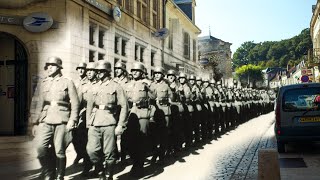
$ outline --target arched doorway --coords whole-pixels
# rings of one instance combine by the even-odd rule
[[[28,63],[27,54],[25,49],[22,43],[14,36],[10,34],[4,32],[0,32],[0,99],[0,135],[22,135],[26,134],[27,126],[27,104],[28,100],[27,95],[27,78],[28,74],[27,69]]]

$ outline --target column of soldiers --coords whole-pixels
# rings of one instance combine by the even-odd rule
[[[121,62],[116,63],[114,67],[114,79],[111,74],[112,70],[110,62],[100,61],[96,63],[80,63],[76,68],[80,78],[74,82],[62,76],[62,60],[56,56],[48,59],[45,65],[45,69],[48,73],[48,77],[43,80],[37,88],[38,102],[32,121],[34,126],[33,133],[36,137],[38,156],[42,169],[43,179],[63,179],[65,173],[66,159],[65,150],[72,141],[77,156],[73,163],[77,164],[83,158],[83,167],[82,176],[87,177],[91,173],[102,179],[113,179],[115,165],[127,160],[128,154],[133,165],[129,175],[133,177],[140,177],[144,175],[144,164],[148,156],[151,156],[151,164],[163,165],[168,158],[178,156],[180,151],[188,150],[192,147],[201,145],[200,142],[206,143],[252,118],[273,110],[273,98],[268,91],[240,87],[235,85],[226,87],[221,81],[200,78],[193,75],[189,76],[182,72],[178,73],[173,70],[166,71],[161,67],[154,67],[154,77],[151,81],[147,77],[146,69],[142,63],[134,62],[129,73],[125,64]]]

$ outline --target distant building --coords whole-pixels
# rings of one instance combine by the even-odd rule
[[[166,21],[165,25],[169,30],[169,36],[165,39],[164,54],[164,65],[165,69],[174,69],[178,71],[184,72],[188,74],[195,74],[198,68],[197,64],[198,58],[198,35],[202,32],[195,24],[195,19],[194,21],[195,13],[194,9],[195,5],[195,1],[190,0],[178,1],[168,0],[166,4]]]
[[[233,44],[222,40],[209,35],[209,36],[200,37],[198,38],[199,46],[200,59],[208,59],[213,58],[218,64],[218,68],[223,75],[223,78],[231,78],[232,76],[231,51],[230,46]],[[213,75],[214,72],[210,71],[208,73]]]

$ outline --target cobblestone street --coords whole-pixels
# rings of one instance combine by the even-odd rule
[[[253,119],[239,126],[235,129],[228,132],[217,139],[201,146],[191,148],[190,151],[180,153],[178,157],[172,157],[162,166],[155,165],[151,167],[148,161],[145,165],[146,173],[143,179],[181,179],[190,180],[229,179],[257,179],[258,173],[258,150],[261,148],[275,148],[276,144],[274,139],[273,126],[273,122],[274,112],[272,112]],[[72,145],[67,150],[67,166],[66,179],[82,179],[80,175],[81,169],[81,165],[72,166],[71,164],[75,156],[75,155]],[[32,150],[29,154],[34,159],[27,161],[24,165],[23,179],[36,179],[39,175],[39,163],[35,158],[35,154]],[[129,179],[129,172],[131,168],[130,159],[127,165],[124,166],[118,165],[114,179]]]

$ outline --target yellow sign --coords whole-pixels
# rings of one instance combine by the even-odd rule
[[[320,117],[301,117],[300,120],[300,122],[320,122]]]

